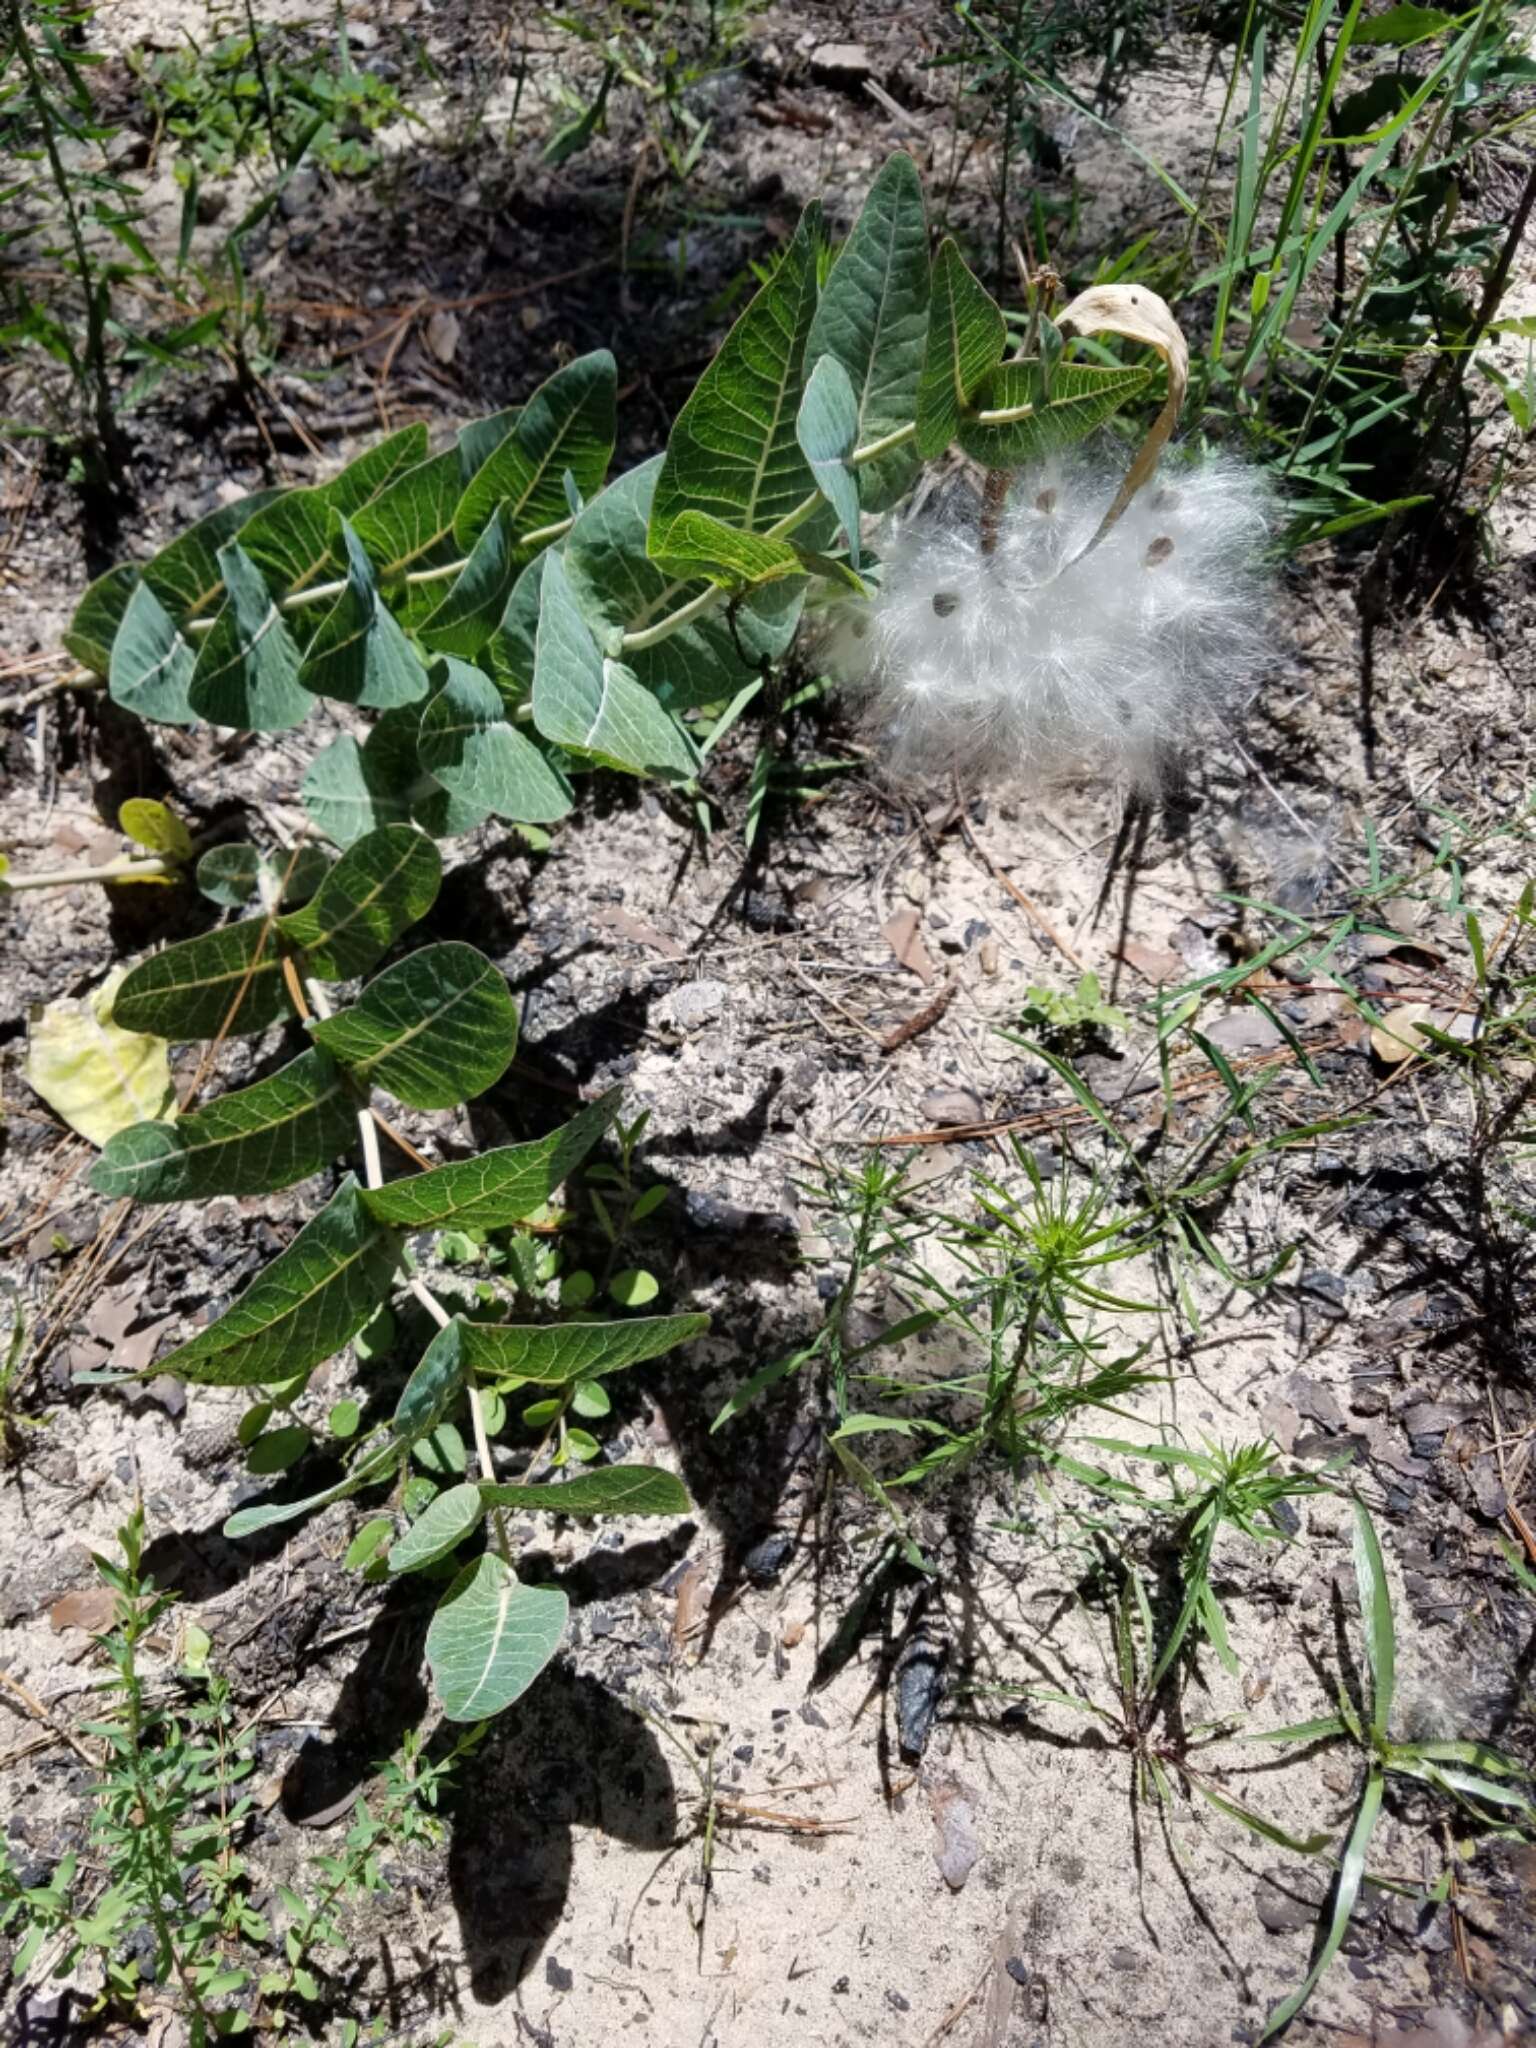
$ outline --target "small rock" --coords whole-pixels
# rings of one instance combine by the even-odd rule
[[[980,1855],[980,1846],[975,1833],[975,1794],[957,1780],[946,1778],[929,1787],[929,1796],[936,1830],[935,1859],[944,1880],[956,1892],[964,1886]]]
[[[462,326],[457,316],[450,310],[438,308],[429,317],[425,326],[425,338],[428,349],[440,364],[446,365],[452,362],[457,352]]]
[[[1403,1412],[1401,1419],[1410,1436],[1440,1435],[1465,1418],[1467,1411],[1464,1407],[1426,1401],[1413,1403]]]
[[[283,218],[290,221],[300,218],[318,196],[320,182],[318,172],[301,168],[289,177],[279,199],[279,210]]]
[[[125,129],[112,136],[105,146],[105,153],[109,169],[116,174],[143,167],[148,161],[150,150],[149,138],[131,129]]]
[[[1306,1375],[1298,1373],[1292,1376],[1286,1387],[1299,1416],[1312,1421],[1329,1430],[1339,1430],[1344,1427],[1345,1418],[1337,1400],[1331,1391]]]
[[[1293,1932],[1315,1924],[1320,1898],[1308,1898],[1305,1893],[1310,1888],[1303,1877],[1288,1871],[1267,1873],[1255,1890],[1255,1906],[1262,1925],[1271,1933]]]
[[[1386,1388],[1379,1383],[1358,1380],[1352,1384],[1349,1399],[1349,1406],[1352,1413],[1358,1416],[1370,1417],[1385,1414],[1390,1406],[1390,1398]]]
[[[574,1973],[551,1955],[545,1958],[545,1977],[548,1987],[558,1992],[570,1992],[574,1986]]]
[[[871,66],[867,48],[861,43],[828,43],[817,46],[810,55],[813,75],[824,82],[846,88],[857,86],[870,72]]]
[[[1343,1318],[1348,1312],[1349,1283],[1344,1277],[1323,1269],[1310,1269],[1303,1273],[1298,1284],[1299,1290],[1310,1298],[1326,1316],[1336,1319]]]
[[[762,1587],[770,1586],[778,1579],[794,1552],[794,1540],[788,1532],[775,1529],[763,1537],[747,1552],[743,1560],[743,1571],[752,1584]]]
[[[1468,1469],[1468,1474],[1480,1514],[1492,1521],[1497,1521],[1505,1514],[1508,1507],[1508,1497],[1506,1489],[1498,1474],[1493,1454],[1485,1454],[1473,1460]]]
[[[977,1095],[966,1086],[946,1088],[931,1088],[922,1095],[920,1106],[923,1116],[934,1125],[967,1124],[982,1121],[985,1116],[984,1106]]]
[[[701,979],[683,984],[669,992],[656,1006],[655,1015],[659,1023],[684,1032],[697,1031],[717,1021],[723,1014],[732,993],[727,983],[715,979]]]

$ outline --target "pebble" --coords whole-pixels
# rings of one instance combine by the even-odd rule
[[[779,1578],[794,1552],[794,1540],[786,1531],[774,1530],[763,1537],[747,1552],[743,1560],[743,1571],[752,1584],[764,1587],[771,1585]]]
[[[920,1102],[921,1113],[931,1123],[937,1125],[964,1124],[982,1121],[985,1115],[984,1107],[978,1096],[967,1086],[946,1088],[938,1087],[925,1091]]]
[[[811,67],[814,75],[825,82],[837,85],[855,85],[870,74],[871,67],[867,46],[857,43],[828,43],[817,46],[811,53]]]
[[[669,992],[656,1006],[654,1014],[658,1023],[683,1032],[697,1031],[717,1021],[723,1014],[731,994],[729,985],[717,979],[701,979],[683,984]]]

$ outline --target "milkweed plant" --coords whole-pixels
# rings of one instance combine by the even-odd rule
[[[227,918],[132,965],[111,993],[111,1028],[180,1043],[278,1033],[295,1055],[266,1078],[110,1134],[91,1174],[101,1195],[147,1205],[266,1194],[310,1179],[350,1152],[353,1166],[270,1266],[151,1370],[254,1394],[242,1437],[259,1448],[323,1362],[371,1331],[396,1299],[413,1297],[430,1337],[392,1410],[370,1397],[330,1483],[240,1507],[226,1527],[237,1537],[366,1492],[376,1503],[347,1557],[375,1577],[422,1571],[442,1581],[426,1646],[438,1696],[449,1717],[480,1720],[515,1701],[557,1650],[567,1618],[563,1591],[522,1581],[504,1515],[680,1514],[689,1503],[677,1478],[653,1466],[566,1462],[565,1416],[605,1376],[700,1336],[707,1319],[684,1313],[606,1320],[526,1286],[467,1315],[442,1303],[410,1249],[418,1234],[549,1227],[560,1186],[618,1116],[610,1096],[547,1138],[437,1165],[397,1134],[388,1105],[447,1112],[502,1082],[517,1047],[518,1008],[499,967],[457,938],[402,950],[399,941],[433,906],[451,843],[494,816],[533,831],[566,815],[578,777],[599,767],[654,779],[691,798],[709,753],[813,610],[897,770],[989,776],[1051,772],[1079,759],[1138,779],[1250,670],[1264,499],[1236,465],[1161,460],[1184,393],[1184,342],[1162,302],[1140,287],[1096,287],[1035,326],[1012,356],[1005,316],[946,238],[933,255],[916,167],[894,155],[834,260],[814,205],[677,416],[664,454],[608,481],[616,434],[616,364],[605,350],[569,361],[520,406],[468,424],[437,454],[419,424],[391,434],[324,485],[262,492],[216,512],[144,561],[112,567],[81,598],[66,643],[121,707],[153,723],[286,732],[329,702],[332,734],[304,771],[299,842],[200,849],[179,821],[101,879],[163,879],[187,868]],[[1162,374],[1163,409],[1123,476],[1079,446]],[[984,478],[974,518],[903,513],[919,478],[958,450]],[[545,1432],[535,1451],[497,1441],[524,1389]]]

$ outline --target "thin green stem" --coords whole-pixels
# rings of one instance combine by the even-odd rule
[[[86,378],[76,377],[93,385],[96,437],[109,468],[114,470],[118,438],[104,344],[104,305],[87,250],[70,181],[58,148],[52,112],[27,24],[17,0],[9,0],[7,11],[11,20],[13,44],[26,74],[29,93],[42,134],[50,171],[61,203],[86,300]]]

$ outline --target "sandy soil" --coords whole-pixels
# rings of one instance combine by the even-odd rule
[[[743,861],[748,734],[716,770],[725,823],[705,848],[649,791],[599,784],[543,857],[492,831],[456,843],[428,935],[472,937],[525,994],[518,1072],[471,1111],[408,1126],[439,1154],[536,1132],[615,1080],[651,1115],[643,1168],[672,1191],[645,1243],[670,1305],[710,1309],[711,1336],[627,1386],[612,1428],[619,1446],[682,1472],[697,1510],[684,1524],[527,1531],[527,1574],[568,1588],[576,1615],[567,1651],[463,1774],[444,1857],[416,1861],[354,1931],[360,1984],[400,2040],[591,2042],[1099,2048],[1248,2041],[1305,1970],[1322,1877],[1189,1797],[1163,1823],[1099,1724],[1016,1692],[1038,1682],[1114,1704],[1111,1646],[1075,1495],[978,1479],[916,1498],[914,1530],[940,1568],[936,1592],[894,1575],[851,1659],[824,1684],[817,1671],[882,1531],[863,1497],[827,1484],[817,1387],[795,1380],[725,1433],[708,1426],[732,1386],[815,1331],[846,1253],[811,1194],[821,1162],[855,1165],[881,1135],[1011,1117],[1048,1173],[1107,1170],[1110,1155],[1038,1064],[1002,1039],[1032,983],[1070,987],[1080,958],[1125,1006],[1252,943],[1236,893],[1328,919],[1363,875],[1366,819],[1394,862],[1424,858],[1431,805],[1492,825],[1524,802],[1536,595],[1529,473],[1507,483],[1480,618],[1408,603],[1375,640],[1375,748],[1365,750],[1352,565],[1320,549],[1276,590],[1275,665],[1241,734],[1218,735],[1127,862],[1118,794],[1089,788],[954,806],[886,787],[836,720],[814,740],[855,763]],[[986,148],[953,165],[937,9],[765,11],[724,83],[689,219],[646,181],[628,274],[614,274],[638,131],[616,103],[612,137],[556,172],[536,160],[552,120],[544,29],[529,26],[533,81],[508,148],[510,41],[455,11],[403,4],[380,38],[424,37],[444,82],[426,101],[436,131],[469,138],[456,158],[407,130],[376,189],[317,184],[274,222],[255,263],[284,346],[261,436],[223,392],[174,388],[141,417],[118,546],[143,552],[228,494],[325,473],[387,422],[452,423],[520,397],[569,352],[613,344],[621,362],[621,465],[650,453],[723,323],[719,295],[817,193],[842,223],[893,141],[913,147],[956,219],[986,220],[995,168]],[[86,1268],[104,1211],[77,1176],[85,1158],[18,1078],[27,1009],[208,918],[190,891],[19,896],[0,912],[1,1247],[50,1340],[38,1390],[49,1422],[0,1484],[0,1669],[66,1724],[87,1712],[90,1639],[50,1618],[143,1489],[155,1562],[260,1721],[262,1808],[249,1851],[267,1884],[328,1847],[369,1767],[428,1714],[418,1587],[368,1588],[339,1564],[363,1510],[348,1502],[277,1538],[232,1547],[217,1532],[236,1501],[257,1494],[234,1436],[242,1399],[156,1382],[133,1406],[72,1382],[125,1347],[168,1348],[277,1250],[319,1189],[166,1214]],[[1336,994],[1302,985],[1285,996],[1319,1076],[1282,1062],[1268,1115],[1369,1114],[1370,1126],[1250,1173],[1220,1220],[1220,1243],[1243,1272],[1299,1247],[1282,1280],[1253,1294],[1197,1276],[1198,1334],[1151,1318],[1158,1371],[1118,1433],[1274,1440],[1306,1467],[1339,1460],[1383,1527],[1400,1624],[1400,1732],[1529,1742],[1530,1614],[1498,1552],[1531,1418],[1524,1252],[1469,1184],[1475,1095],[1438,1069],[1396,1085]],[[1294,2039],[1455,2047],[1534,2037],[1536,1854],[1476,1837],[1466,1844],[1461,1927],[1373,1891]],[[281,818],[334,713],[274,742],[138,731],[105,704],[66,697],[5,726],[0,840],[19,869],[118,849],[107,824],[126,795],[169,793],[196,826],[265,804]],[[1330,1711],[1340,1632],[1355,1629],[1348,1509],[1306,1501],[1291,1548],[1223,1547],[1220,1581],[1241,1675],[1204,1658],[1182,1718],[1269,1727]],[[79,531],[70,494],[18,447],[8,475],[18,516],[0,557],[13,659],[52,649],[107,536]],[[82,1828],[84,1769],[4,1693],[0,1778],[12,1848],[46,1869]],[[1274,1757],[1227,1738],[1200,1767],[1291,1832],[1345,1822],[1357,1771],[1337,1748]],[[1403,906],[1402,948],[1346,947],[1343,971],[1380,995],[1469,977],[1462,925]],[[1179,176],[1196,176],[1220,86],[1167,69],[1136,96],[1126,122]],[[920,1763],[897,1754],[891,1670],[919,1628],[947,1657],[941,1719]],[[1163,205],[1095,132],[1061,136],[1111,235],[1140,233]],[[1411,1883],[1438,1872],[1446,1834],[1428,1802],[1393,1791],[1371,1867]],[[977,1169],[1020,1180],[1001,1141],[955,1134],[911,1149],[915,1185],[958,1208]],[[1137,1079],[1151,1036],[1140,1016],[1120,1058],[1089,1065],[1129,1131],[1150,1135],[1159,1102]],[[189,0],[124,0],[97,27],[111,48],[199,21]],[[1528,874],[1515,837],[1485,847],[1467,887],[1497,921]],[[810,51],[847,30],[898,110],[817,74]],[[339,1358],[317,1375],[306,1413],[404,1367],[411,1332],[385,1368]],[[12,2015],[15,2040],[84,2039],[49,1986]],[[1235,1007],[1214,1034],[1231,1059],[1274,1055],[1279,1035]],[[706,1884],[700,1787],[686,1754],[745,1810],[718,1830]],[[877,1281],[854,1310],[869,1335],[911,1306]],[[1181,1136],[1197,1136],[1220,1098],[1210,1079],[1181,1096]],[[950,982],[943,1016],[892,1052],[882,1043]],[[456,302],[454,348],[429,346],[425,300]],[[271,1064],[275,1041],[222,1054],[226,1083]],[[906,911],[928,972],[901,964],[884,929]],[[1517,1169],[1500,1169],[1493,1208],[1530,1202]],[[1130,1268],[1121,1291],[1150,1300],[1159,1275]]]

